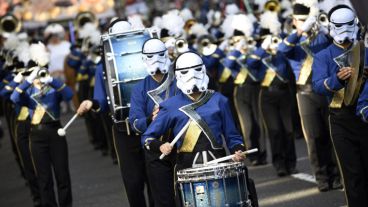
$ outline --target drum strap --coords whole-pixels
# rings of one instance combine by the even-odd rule
[[[153,100],[156,105],[158,105],[162,102],[164,101],[160,96],[165,90],[166,92],[165,97],[165,101],[168,97],[169,99],[170,90],[170,86],[173,81],[175,77],[173,71],[171,70],[169,70],[168,75],[166,79],[160,86],[155,89],[151,90],[147,92],[148,96]]]
[[[179,110],[186,114],[201,130],[204,134],[211,144],[212,149],[222,149],[222,146],[218,144],[216,140],[214,135],[208,125],[195,110],[197,108],[201,106],[206,103],[211,98],[215,91],[211,90],[207,90],[203,96],[196,102],[181,107]]]

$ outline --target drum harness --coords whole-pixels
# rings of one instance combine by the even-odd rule
[[[213,150],[219,150],[223,149],[223,147],[217,143],[215,137],[210,128],[208,125],[195,110],[197,108],[201,106],[206,103],[211,98],[215,91],[211,90],[207,90],[201,98],[196,102],[180,107],[179,110],[181,111],[189,117],[191,121],[192,121],[199,127],[206,137],[210,143]],[[207,152],[208,152],[213,159],[217,159],[211,151],[204,151],[202,153],[204,163],[208,162],[207,161]],[[192,166],[193,166],[197,165],[195,164],[199,156],[200,152],[197,152],[193,161]]]

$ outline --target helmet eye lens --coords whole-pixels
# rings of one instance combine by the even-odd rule
[[[159,56],[163,57],[164,55],[164,53],[159,53]]]
[[[195,70],[199,72],[200,71],[202,70],[201,66],[200,68],[195,68]]]
[[[181,74],[184,75],[188,73],[188,70],[184,70],[180,71]]]
[[[344,25],[340,24],[335,24],[335,27],[338,28],[342,27]]]
[[[154,56],[152,55],[147,55],[148,58],[152,58]]]

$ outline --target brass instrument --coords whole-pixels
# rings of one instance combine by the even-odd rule
[[[322,12],[322,13],[319,14],[317,20],[317,22],[319,25],[327,28],[329,24],[328,16],[327,14]]]
[[[188,44],[186,40],[182,39],[178,39],[177,41],[176,39],[175,45],[175,49],[176,53],[180,54],[185,52],[188,51]]]
[[[0,33],[3,34],[16,33],[20,31],[21,27],[21,23],[14,15],[8,14],[3,16],[0,19]]]
[[[202,55],[207,56],[211,55],[216,51],[217,47],[217,46],[215,43],[215,38],[209,35],[201,35],[197,40],[198,52]]]
[[[48,68],[41,68],[37,73],[37,77],[39,78],[43,78],[48,76],[49,74],[48,70],[46,69]]]
[[[364,65],[365,55],[365,47],[363,41],[357,41],[350,49],[334,59],[337,65],[341,68],[346,67],[350,67],[354,69],[354,70],[350,78],[346,81],[346,85],[344,89],[340,92],[340,96],[343,94],[343,101],[346,106],[354,104],[359,95],[360,90],[363,80]],[[339,101],[334,95],[332,103],[341,101],[340,106],[342,103],[341,96]],[[339,93],[334,93],[337,94]]]
[[[91,23],[97,26],[98,24],[98,20],[96,16],[91,12],[81,12],[79,13],[78,13],[74,21],[74,24],[75,30],[81,29],[86,23]]]
[[[186,33],[189,34],[191,33],[190,30],[193,25],[197,23],[198,22],[194,19],[190,19],[186,21],[184,26],[183,28]]]
[[[281,8],[280,4],[278,0],[269,0],[265,3],[264,8],[265,11],[278,12],[282,9]]]
[[[282,39],[278,36],[272,35],[270,48],[270,51],[273,55],[277,53],[278,46],[282,41]]]

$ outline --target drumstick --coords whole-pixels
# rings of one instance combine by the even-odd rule
[[[77,112],[68,122],[63,128],[59,128],[57,132],[59,136],[65,136],[66,132],[66,130],[71,124],[78,116]]]
[[[172,148],[175,144],[181,137],[188,127],[190,123],[190,122],[189,120],[186,124],[179,132],[175,137],[170,144],[170,145]],[[163,159],[165,156],[166,155],[162,153],[159,158],[159,159]]]
[[[226,156],[218,159],[213,160],[209,162],[206,163],[208,164],[214,164],[225,161],[233,159],[235,157],[234,153],[233,155]],[[242,155],[250,154],[258,151],[258,149],[256,148],[242,152]]]

